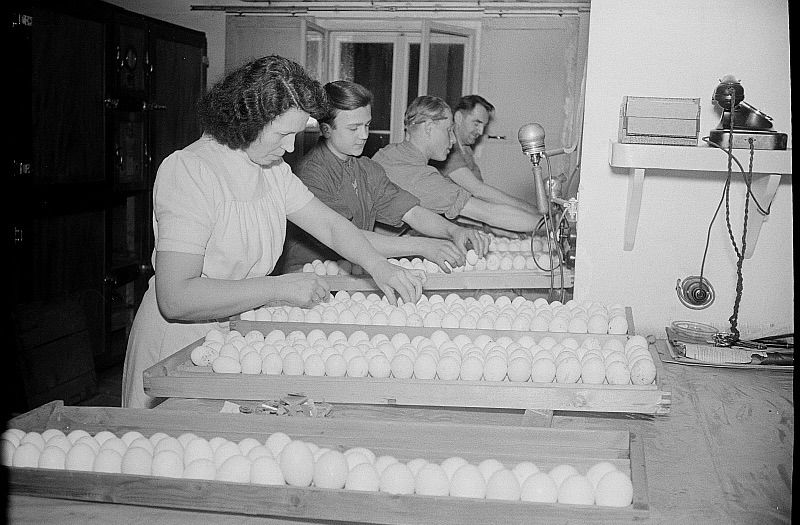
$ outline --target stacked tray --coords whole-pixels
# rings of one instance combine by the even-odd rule
[[[55,401],[11,420],[8,426],[32,433],[56,428],[66,433],[80,428],[93,436],[104,430],[119,436],[134,430],[146,437],[162,432],[173,437],[189,432],[207,440],[220,436],[237,442],[250,437],[262,443],[271,432],[283,432],[292,438],[340,451],[355,447],[367,447],[380,455],[390,455],[404,462],[421,457],[436,463],[457,455],[473,463],[492,457],[507,466],[529,460],[545,471],[563,463],[574,465],[580,473],[598,462],[608,462],[630,477],[633,488],[632,502],[623,508],[465,498],[446,496],[420,496],[284,485],[269,485],[124,474],[17,467],[9,468],[9,494],[116,504],[126,504],[302,520],[337,520],[354,523],[528,523],[534,516],[538,521],[623,523],[646,520],[649,514],[644,452],[640,438],[626,431],[594,431],[431,423],[264,417],[235,414],[202,414],[177,411],[82,407],[66,407]]]
[[[144,371],[144,389],[149,396],[158,397],[252,400],[278,399],[290,393],[302,393],[317,401],[387,405],[439,406],[662,414],[669,412],[670,394],[661,389],[661,362],[649,347],[648,351],[656,369],[656,379],[650,384],[621,384],[549,383],[471,380],[409,379],[366,377],[332,377],[326,376],[217,373],[208,366],[197,366],[191,360],[192,351],[205,342],[202,338]],[[452,338],[460,335],[476,338],[482,335],[494,338],[507,337],[516,340],[524,336],[549,337],[559,342],[571,337],[579,343],[590,337],[601,341],[616,340],[623,345],[628,339],[627,335],[520,332],[511,330],[478,330],[413,327],[350,325],[312,323],[251,321],[233,320],[230,328],[244,334],[256,329],[265,335],[275,330],[286,332],[299,331],[305,334],[318,330],[328,335],[337,330],[347,336],[361,330],[370,336],[381,334],[391,337],[401,332],[410,338],[417,336],[431,337],[436,331],[445,333]]]

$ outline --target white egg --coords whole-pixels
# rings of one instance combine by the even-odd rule
[[[284,485],[286,482],[279,464],[274,458],[267,456],[262,456],[252,461],[250,477],[252,483],[262,485]]]
[[[72,444],[66,436],[62,435],[56,435],[51,438],[47,443],[45,448],[48,446],[55,446],[62,449],[66,454],[72,446]]]
[[[53,445],[48,445],[41,453],[39,457],[38,466],[40,468],[55,469],[59,469],[63,470],[65,467],[66,454],[63,449]]]
[[[566,504],[593,505],[595,500],[593,487],[587,477],[579,474],[575,474],[567,477],[559,486],[558,497],[558,502]]]
[[[521,489],[520,500],[528,502],[555,503],[558,499],[558,488],[554,480],[547,474],[542,471],[529,475],[522,485]]]
[[[205,459],[210,460],[213,464],[214,453],[209,442],[205,438],[197,437],[186,444],[184,451],[184,463],[187,467],[191,463],[199,459]]]
[[[500,355],[487,356],[486,360],[483,364],[483,376],[486,381],[501,381],[506,377],[507,371],[507,362],[505,357]]]
[[[245,455],[233,455],[224,461],[216,470],[216,480],[237,483],[249,483],[251,479],[251,462]]]
[[[21,467],[36,468],[38,465],[41,452],[40,448],[35,443],[29,442],[22,442],[15,449],[12,460],[12,465],[15,467]]]
[[[96,472],[111,473],[121,473],[122,455],[112,448],[108,448],[104,449],[101,449],[95,458],[94,461],[92,470]]]
[[[581,376],[583,383],[590,384],[601,384],[604,382],[606,374],[605,365],[602,359],[593,357],[590,357],[582,362],[581,367]]]
[[[231,457],[237,455],[241,455],[241,451],[237,443],[226,439],[226,440],[215,449],[213,449],[213,458],[216,468],[219,469],[224,462]]]
[[[509,361],[507,373],[509,380],[513,382],[524,382],[531,378],[532,365],[531,360],[523,356],[513,358]]]
[[[601,477],[597,484],[595,491],[595,503],[600,506],[623,507],[632,504],[633,490],[631,479],[625,473],[618,471],[610,471]]]
[[[112,450],[116,452],[121,456],[127,451],[128,447],[122,439],[116,437],[112,437],[112,438],[105,440],[102,444],[100,448],[101,452],[105,450]]]
[[[566,478],[573,475],[580,474],[577,470],[573,465],[567,464],[561,464],[554,467],[550,470],[548,474],[554,481],[558,487],[559,487]]]
[[[66,437],[62,430],[54,428],[48,428],[41,433],[42,437],[46,444],[51,438],[57,436],[61,436]]]
[[[410,379],[414,373],[414,361],[406,355],[397,353],[391,361],[392,376],[398,379]]]
[[[522,485],[529,476],[540,471],[537,466],[533,463],[529,461],[524,461],[519,463],[514,467],[512,471],[515,475],[521,487]]]
[[[556,373],[556,383],[576,383],[581,375],[581,364],[577,357],[568,356],[557,362]]]
[[[260,457],[266,456],[273,458],[272,454],[266,446],[258,444],[260,445],[251,448],[247,454],[247,456],[252,462]]]
[[[44,449],[46,443],[41,433],[33,431],[32,432],[28,432],[20,439],[19,444],[20,445],[28,443],[33,444],[40,451]]]
[[[347,362],[346,373],[347,377],[354,377],[358,378],[367,376],[369,371],[369,363],[365,357],[359,355],[354,357]]]
[[[306,487],[312,483],[314,471],[314,465],[313,454],[307,445],[303,442],[299,440],[291,440],[283,449],[280,454],[279,463],[284,477],[287,483],[294,486]]]
[[[374,465],[376,470],[378,474],[382,473],[388,465],[398,462],[397,458],[393,456],[389,455],[383,455],[375,458]]]
[[[423,466],[429,462],[424,458],[414,458],[406,463],[406,465],[412,473],[412,474],[416,479],[416,476]]]
[[[122,435],[121,439],[129,446],[133,441],[144,436],[141,433],[137,431],[129,431]]]
[[[367,448],[363,447],[352,447],[344,452],[345,456],[356,453],[359,453],[365,456],[370,463],[374,463],[376,460],[376,454],[371,450]]]
[[[356,466],[348,472],[344,488],[350,490],[374,492],[380,490],[380,475],[376,468],[369,463],[363,463]]]
[[[336,450],[329,450],[320,456],[314,465],[313,478],[313,484],[319,488],[340,489],[344,487],[348,476],[349,470],[348,461],[344,454]]]
[[[283,356],[283,373],[292,376],[299,376],[303,374],[305,366],[302,356],[297,351],[291,351]]]
[[[27,433],[19,429],[11,428],[6,430],[0,435],[0,439],[6,440],[13,444],[15,447],[19,445],[21,438]]]
[[[200,457],[186,464],[183,473],[183,479],[215,480],[216,476],[216,468],[212,460]]]
[[[167,449],[153,454],[151,469],[151,474],[154,476],[175,478],[179,478],[183,476],[184,465],[182,456],[173,450]]]
[[[152,454],[146,448],[130,446],[122,459],[121,470],[123,474],[129,474],[150,475],[152,468]]]
[[[95,457],[95,452],[93,448],[84,442],[73,444],[73,447],[67,453],[65,459],[65,469],[70,470],[87,471],[91,471],[92,469]]]
[[[520,499],[521,490],[519,482],[515,474],[507,469],[503,468],[493,473],[489,478],[486,485],[486,493],[485,497],[489,499],[516,501]]]
[[[153,450],[154,450],[154,446],[152,442],[149,438],[143,436],[138,438],[131,442],[128,448],[141,448],[145,450],[152,456]]]
[[[240,365],[241,373],[253,375],[262,373],[263,362],[262,358],[257,351],[251,351],[240,357]]]
[[[441,380],[457,380],[461,371],[461,360],[456,358],[454,355],[445,355],[437,363],[436,375]]]
[[[265,442],[265,446],[269,449],[273,457],[277,458],[282,451],[285,446],[291,442],[291,438],[286,434],[282,432],[274,432],[268,436]]]
[[[486,483],[483,475],[477,466],[467,463],[457,469],[453,474],[450,483],[450,488],[449,492],[450,496],[474,498],[481,498],[485,497],[486,491]]]
[[[626,365],[626,364],[620,361],[608,362],[607,360],[606,365],[606,378],[609,384],[616,385],[623,385],[630,384],[631,379],[630,376],[630,371]]]
[[[154,447],[153,452],[154,456],[160,452],[166,450],[170,450],[174,452],[181,457],[183,457],[184,451],[183,447],[177,439],[173,437],[169,436],[158,441]]]
[[[592,484],[593,487],[596,487],[600,479],[607,473],[616,470],[618,470],[615,465],[607,461],[601,461],[591,466],[588,470],[586,476]]]
[[[446,472],[440,465],[433,463],[427,463],[420,468],[415,477],[415,493],[420,495],[439,496],[447,496],[449,493],[449,478]]]
[[[90,434],[84,430],[80,429],[76,429],[66,434],[71,443],[75,444],[79,439],[83,437],[90,436]]]
[[[483,460],[478,464],[478,468],[486,481],[488,481],[494,473],[505,468],[503,464],[497,460],[493,458],[488,458]]]
[[[415,480],[413,474],[406,464],[398,462],[387,466],[381,474],[380,477],[379,491],[391,494],[413,494],[415,486]]]
[[[220,355],[211,362],[212,370],[216,373],[232,373],[236,374],[241,373],[241,365],[239,362],[238,358],[229,357],[229,356]]]
[[[645,358],[644,358],[634,362],[630,369],[630,379],[632,384],[637,385],[647,385],[653,383],[656,377],[656,368],[654,362]]]

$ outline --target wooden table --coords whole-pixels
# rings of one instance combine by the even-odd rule
[[[506,410],[501,411],[337,405],[329,417],[354,417],[376,419],[406,419],[506,425],[547,425],[557,428],[630,430],[644,439],[647,478],[652,523],[735,523],[750,524],[789,523],[791,519],[794,432],[793,373],[764,370],[737,370],[664,364],[664,387],[672,393],[671,413],[663,416],[643,416],[557,412],[553,414]],[[29,497],[13,496],[8,499],[8,523],[140,524],[145,523],[174,524],[215,523],[223,524],[279,523],[275,520],[240,516],[180,511],[156,508],[79,502]],[[223,403],[217,400],[169,399],[161,406],[198,411],[218,411]]]

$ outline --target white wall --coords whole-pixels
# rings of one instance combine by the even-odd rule
[[[701,98],[701,138],[719,123],[719,114],[712,108],[711,95],[722,75],[733,74],[741,80],[748,102],[773,117],[775,130],[791,134],[790,77],[787,2],[780,0],[732,0],[724,3],[708,0],[592,0],[591,9],[580,192],[575,298],[630,305],[638,333],[661,335],[672,320],[689,320],[708,323],[727,330],[734,303],[737,266],[722,212],[714,224],[705,273],[718,295],[712,307],[694,312],[680,303],[675,292],[676,280],[699,274],[707,228],[723,190],[724,174],[658,172],[658,176],[646,176],[641,213],[633,251],[623,251],[623,235],[628,178],[623,170],[612,170],[608,163],[608,141],[617,137],[619,108],[623,95]],[[743,293],[739,315],[739,330],[782,329],[793,332],[793,221],[791,176],[784,176],[752,257],[743,264]],[[740,175],[731,190],[731,220],[737,240],[741,237],[744,194]]]

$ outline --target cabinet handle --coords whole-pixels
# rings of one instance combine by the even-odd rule
[[[143,102],[143,109],[146,110],[166,110],[168,106],[161,104],[155,103],[151,103]]]

